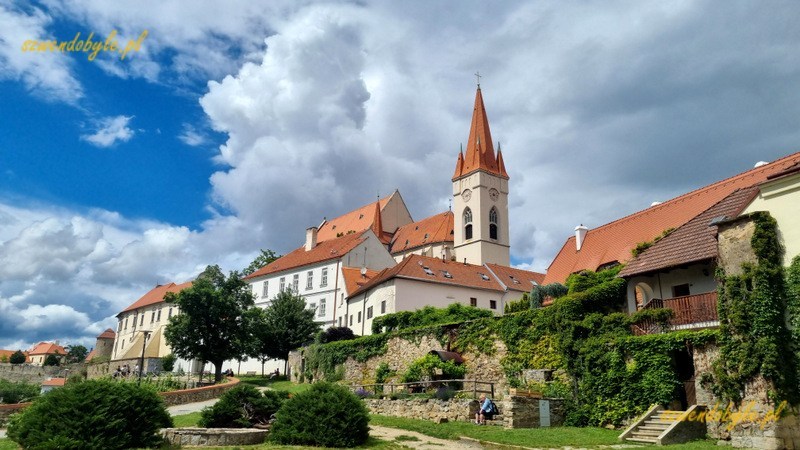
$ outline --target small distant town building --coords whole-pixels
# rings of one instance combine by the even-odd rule
[[[65,362],[66,352],[64,348],[58,344],[46,342],[41,342],[36,345],[28,352],[29,362],[34,365],[43,366],[48,356],[53,355],[57,357],[61,363]]]
[[[41,383],[41,394],[44,394],[54,389],[65,386],[66,378],[51,378]]]
[[[116,334],[111,328],[107,328],[104,332],[97,336],[95,346],[88,354],[85,360],[87,363],[97,359],[110,360],[112,356]]]

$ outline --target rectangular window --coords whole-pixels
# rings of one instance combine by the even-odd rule
[[[120,349],[124,349],[124,340],[121,341],[121,345]]]
[[[313,283],[313,271],[308,271],[307,273],[307,277],[306,290],[308,290],[312,289]]]
[[[361,323],[361,319],[362,313],[359,311],[357,314],[357,323]]]
[[[263,287],[262,290],[262,297],[266,298],[267,296],[268,298],[268,281],[264,281]]]
[[[159,322],[160,322],[161,319],[162,309],[159,309],[157,314],[156,321]]]
[[[299,293],[299,274],[295,274],[293,275],[292,288],[293,292],[297,293],[298,291]]]
[[[342,325],[342,317],[339,317],[338,320],[338,326],[341,327]]]
[[[309,309],[312,311],[316,311],[317,309],[316,303],[310,303],[309,305]]]
[[[327,286],[328,276],[328,269],[323,267],[321,277],[321,281],[320,286],[323,287]]]
[[[143,312],[140,316],[140,319],[139,326],[143,326],[144,318],[145,318],[145,314]]]
[[[477,307],[477,298],[470,298],[470,306],[475,307]]]
[[[672,286],[672,291],[673,297],[679,297],[686,296],[690,295],[690,288],[689,284],[680,284],[682,285],[678,285]]]
[[[353,322],[353,315],[350,315],[349,318],[349,326],[351,326],[352,328]]]
[[[373,307],[371,306],[367,308],[367,319],[371,319],[373,316]]]
[[[285,290],[285,277],[281,277],[279,281],[279,291],[282,292]]]
[[[320,317],[324,317],[326,312],[326,300],[321,298],[318,311],[318,316]]]
[[[120,332],[121,331],[123,326],[123,322],[120,320],[118,324],[118,332]]]
[[[136,315],[135,314],[132,318],[132,330],[135,330],[137,326],[138,320],[138,316]]]
[[[151,323],[152,325],[155,321],[155,317],[156,313],[155,310],[151,312]]]
[[[489,301],[490,305],[490,309],[497,309],[497,301],[495,300],[491,300]]]
[[[386,302],[385,300],[381,302],[381,314],[385,314],[386,310]]]
[[[172,309],[171,306],[168,310],[168,319],[172,317]]]

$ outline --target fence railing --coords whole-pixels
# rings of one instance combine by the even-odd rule
[[[355,391],[360,388],[368,391],[372,391],[378,394],[394,394],[396,390],[400,392],[404,391],[409,392],[413,392],[419,389],[424,390],[461,384],[462,389],[455,390],[458,392],[471,392],[476,399],[480,393],[487,394],[493,399],[495,394],[494,382],[490,382],[478,380],[456,379],[448,380],[431,380],[403,383],[382,383],[351,385],[351,389]]]
[[[658,308],[666,308],[673,311],[673,316],[668,322],[669,327],[697,324],[718,321],[717,302],[717,291],[667,299],[654,299],[647,303],[643,309]],[[647,320],[632,326],[633,333],[638,335],[660,333],[668,330],[664,330],[660,323],[653,321]]]

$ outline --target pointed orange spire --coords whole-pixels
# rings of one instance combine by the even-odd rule
[[[454,174],[452,178],[454,180],[460,177],[462,173],[464,161],[463,154],[463,150],[464,149],[460,150],[456,165]]]
[[[498,142],[497,162],[500,175],[509,178],[505,168],[501,150],[500,145]]]
[[[384,239],[383,238],[383,230],[381,214],[380,205],[380,201],[375,202],[375,210],[372,224],[371,229],[380,240]]]
[[[504,174],[500,171],[493,147],[491,134],[480,87],[478,87],[476,94],[471,125],[467,145],[466,154],[464,155],[461,173],[453,178],[467,175],[473,172],[480,170],[507,177],[507,174]]]

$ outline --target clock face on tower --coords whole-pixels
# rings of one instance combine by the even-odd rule
[[[494,188],[489,191],[489,194],[492,201],[497,201],[497,200],[499,197],[499,192],[495,189]]]
[[[470,200],[472,193],[470,189],[465,189],[462,193],[462,197],[465,202]]]

